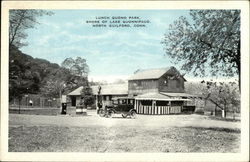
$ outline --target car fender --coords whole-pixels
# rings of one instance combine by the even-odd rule
[[[116,112],[117,111],[113,108],[109,108],[108,111],[109,113],[113,111],[115,114]]]
[[[135,111],[136,113],[138,112],[134,109],[131,109],[129,112],[130,115],[132,111]]]

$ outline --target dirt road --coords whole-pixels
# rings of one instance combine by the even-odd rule
[[[147,128],[168,127],[196,127],[211,128],[209,127],[224,128],[234,129],[236,128],[240,129],[240,122],[231,122],[211,119],[207,116],[198,115],[194,114],[188,115],[157,115],[153,116],[145,115],[137,115],[137,119],[123,118],[122,119],[121,115],[117,114],[112,118],[106,118],[98,116],[95,111],[89,111],[87,116],[70,116],[66,115],[66,116],[61,115],[55,116],[31,115],[27,115],[21,114],[22,115],[14,114],[9,114],[9,122],[10,126],[21,125],[27,126],[38,125],[47,125],[64,126],[89,127],[87,126],[94,127],[124,127],[135,126]]]

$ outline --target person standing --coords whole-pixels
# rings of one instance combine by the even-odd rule
[[[33,102],[30,98],[29,103],[30,104],[28,105],[33,106]]]

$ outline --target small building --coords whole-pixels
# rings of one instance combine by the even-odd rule
[[[99,89],[99,87],[101,87],[100,96],[101,96],[102,104],[104,107],[112,104],[112,98],[117,97],[124,97],[128,95],[128,88],[127,90],[128,84],[126,83],[122,84],[112,84],[97,86],[91,86],[94,97],[97,98]],[[81,96],[81,92],[83,88],[82,86],[67,94],[69,95],[66,96],[69,96],[71,100],[71,106],[75,106],[79,104],[80,102]],[[95,101],[97,102],[97,100]],[[95,104],[97,105],[97,103]]]
[[[126,83],[122,84],[110,84],[106,85],[94,86],[91,87],[93,91],[93,95],[95,96],[96,100],[96,106],[97,104],[97,99],[98,95],[99,87],[101,88],[99,96],[101,97],[102,105],[102,107],[109,106],[113,105],[112,100],[113,98],[120,97],[126,97],[128,94],[128,84]]]

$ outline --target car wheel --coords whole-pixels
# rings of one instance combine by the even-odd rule
[[[137,115],[135,111],[132,111],[130,115],[131,117],[131,118],[135,119]]]
[[[114,114],[114,111],[110,111],[112,112],[108,112],[107,116],[108,118],[112,118]]]
[[[128,116],[126,114],[122,114],[122,117],[125,118]]]
[[[103,116],[105,115],[103,110],[100,110],[99,112],[99,116],[101,117],[105,117]]]

